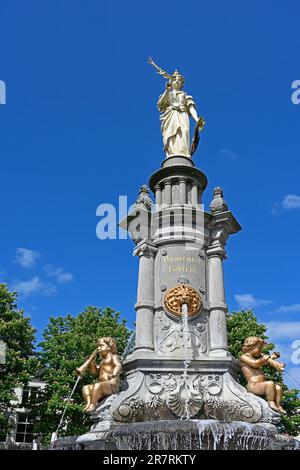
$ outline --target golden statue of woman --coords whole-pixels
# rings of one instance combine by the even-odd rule
[[[167,80],[165,92],[159,97],[157,105],[160,112],[161,128],[165,152],[167,157],[178,156],[190,157],[195,151],[197,147],[199,139],[199,135],[198,131],[202,129],[204,125],[204,120],[198,116],[195,103],[192,96],[182,90],[184,83],[184,78],[177,70],[171,75],[166,72],[156,65],[150,57],[148,63],[154,66],[159,74],[164,76]],[[190,115],[196,122],[196,126],[193,141],[190,147]]]

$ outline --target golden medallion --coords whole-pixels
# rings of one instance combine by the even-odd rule
[[[171,314],[181,317],[182,315],[182,307],[185,303],[188,307],[188,316],[191,317],[197,314],[202,309],[203,305],[202,299],[199,293],[192,287],[188,285],[184,284],[179,284],[169,290],[165,295],[164,300],[164,304],[166,308]]]

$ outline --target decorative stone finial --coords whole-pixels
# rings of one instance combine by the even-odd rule
[[[136,201],[136,205],[142,205],[146,207],[148,209],[146,210],[151,210],[152,202],[151,198],[150,197],[150,193],[148,188],[145,184],[140,187],[140,191],[138,197]]]
[[[213,195],[213,199],[210,205],[210,207],[212,214],[223,212],[228,210],[228,206],[225,201],[223,197],[223,191],[221,187],[215,187]]]

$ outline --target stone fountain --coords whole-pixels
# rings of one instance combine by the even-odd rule
[[[207,183],[205,175],[195,167],[191,158],[179,156],[166,158],[160,169],[151,176],[149,185],[155,195],[155,204],[151,204],[149,191],[143,186],[134,209],[119,225],[129,231],[135,244],[134,254],[139,260],[138,291],[137,295],[135,345],[123,364],[125,379],[122,391],[105,399],[91,416],[95,422],[90,431],[77,439],[77,443],[91,449],[115,447],[133,449],[186,449],[247,446],[258,448],[268,447],[272,436],[277,433],[276,425],[280,420],[280,415],[270,408],[265,400],[247,392],[237,381],[239,363],[229,354],[227,346],[226,315],[227,309],[224,284],[223,262],[226,257],[225,246],[229,236],[240,231],[240,225],[224,203],[220,191],[216,189],[210,213],[203,211],[202,195]]]
[[[239,362],[228,353],[226,322],[227,308],[224,283],[223,263],[226,258],[226,244],[230,236],[240,231],[241,227],[225,202],[221,187],[215,189],[209,212],[203,210],[202,197],[207,185],[207,177],[195,165],[190,155],[195,151],[204,122],[197,114],[192,97],[186,95],[176,83],[182,76],[177,72],[169,76],[169,87],[159,99],[159,107],[162,113],[162,129],[166,155],[159,169],[150,177],[149,186],[154,195],[153,203],[148,187],[143,184],[133,210],[119,224],[128,231],[135,245],[133,253],[139,260],[138,287],[137,291],[135,344],[123,363],[125,378],[122,391],[103,400],[92,414],[94,423],[89,432],[79,437],[75,445],[85,449],[145,449],[150,450],[187,449],[256,449],[293,448],[296,441],[279,435],[276,426],[280,421],[280,414],[271,409],[264,399],[250,393],[238,383]],[[182,135],[188,132],[185,109],[197,122],[191,149],[187,148]],[[179,126],[175,136],[174,125]]]

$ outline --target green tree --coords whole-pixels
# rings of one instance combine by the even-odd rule
[[[77,378],[75,368],[81,365],[91,354],[95,349],[96,339],[105,336],[110,336],[114,338],[117,344],[118,354],[122,354],[125,348],[131,332],[127,329],[125,320],[120,321],[120,313],[110,308],[103,309],[90,306],[77,316],[68,315],[64,317],[51,318],[43,334],[43,340],[40,344],[40,359],[43,367],[42,380],[46,382],[46,387],[40,394],[34,407],[35,419],[35,431],[44,436],[44,441],[49,442],[51,435],[57,428],[69,395]],[[68,404],[64,420],[64,424],[60,430],[59,435],[79,435],[88,430],[91,423],[88,417],[82,413],[83,401],[81,390],[83,385],[96,380],[87,372],[80,381],[73,395],[72,401]]]
[[[252,310],[245,311],[241,311],[232,313],[227,315],[227,325],[229,350],[234,357],[238,359],[241,356],[243,343],[246,337],[251,336],[256,336],[260,337],[266,341],[265,353],[269,353],[270,351],[274,351],[275,347],[274,343],[268,343],[268,337],[266,333],[267,329],[265,325],[259,323]],[[283,386],[284,395],[282,404],[288,415],[282,415],[282,419],[279,428],[280,431],[291,435],[298,435],[300,432],[300,416],[297,412],[300,408],[299,390],[295,388],[290,391],[283,381],[284,374],[278,372],[268,366],[264,366],[264,372],[269,379],[279,383]],[[240,383],[246,386],[246,382],[242,374],[240,374]]]
[[[8,409],[12,410],[18,405],[11,402],[16,399],[15,388],[20,387],[24,387],[28,382],[36,373],[38,365],[34,350],[35,333],[35,329],[31,326],[29,317],[24,316],[23,310],[17,309],[17,293],[9,291],[6,284],[0,283],[0,339],[6,346],[6,353],[0,365],[0,440],[5,440],[6,435],[9,428],[9,420]]]

